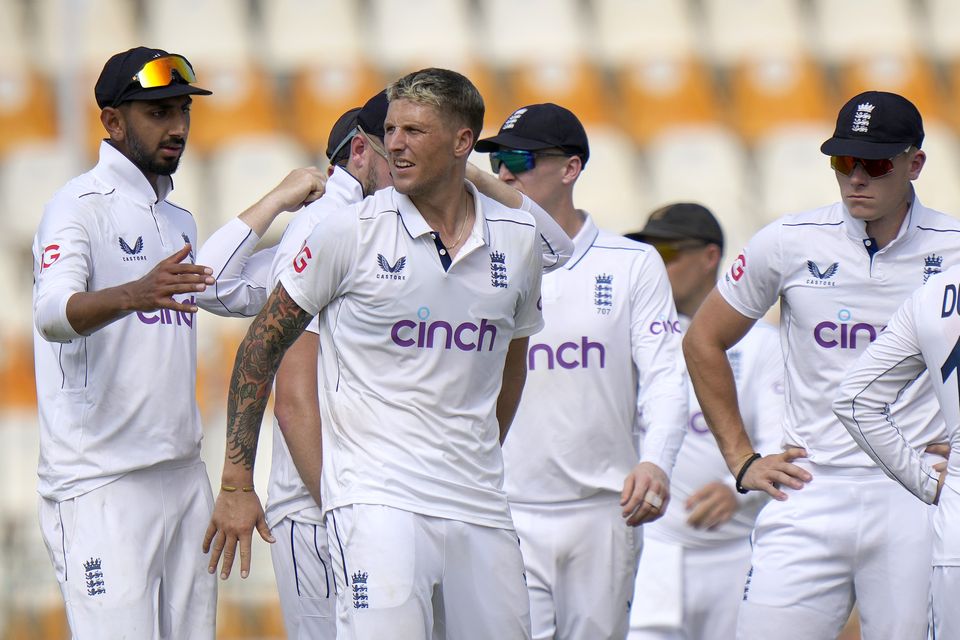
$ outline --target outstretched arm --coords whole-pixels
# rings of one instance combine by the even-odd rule
[[[241,555],[241,578],[249,574],[252,531],[256,527],[265,541],[274,541],[267,528],[261,504],[253,488],[253,473],[259,432],[274,376],[285,351],[301,334],[312,317],[289,296],[281,283],[274,290],[260,314],[255,318],[239,348],[228,392],[226,447],[221,489],[203,543],[205,554],[213,546],[208,569],[213,574],[222,553],[224,560],[220,577],[225,580],[230,574],[238,541]]]
[[[213,269],[216,285],[197,295],[197,305],[212,313],[223,316],[247,317],[256,315],[264,305],[271,290],[271,268],[276,251],[276,246],[254,252],[260,239],[277,217],[284,211],[295,211],[321,197],[325,190],[326,176],[313,166],[294,170],[272,190],[238,216],[215,231],[204,243],[197,254],[199,262]]]

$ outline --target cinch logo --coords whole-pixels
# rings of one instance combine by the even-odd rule
[[[41,270],[48,268],[54,264],[60,258],[60,245],[56,244],[52,244],[45,247],[41,256]]]
[[[680,334],[682,331],[678,320],[659,320],[651,323],[649,330],[652,335],[658,335],[670,333],[671,334]]]
[[[302,273],[307,265],[307,261],[312,258],[312,254],[309,248],[305,245],[294,259],[293,264],[294,270],[298,273]]]
[[[544,353],[546,358],[546,366],[548,370],[553,370],[557,364],[564,369],[589,368],[589,355],[591,351],[596,352],[600,370],[605,368],[605,349],[602,343],[590,341],[587,336],[582,336],[579,343],[575,342],[565,342],[554,348],[547,344],[539,343],[530,346],[528,350],[528,370],[536,370],[537,354]]]
[[[163,325],[171,325],[193,327],[194,314],[164,308],[151,312],[137,312],[136,315],[141,322],[148,325],[158,324]],[[195,297],[191,296],[190,298],[180,302],[188,302],[195,305]]]
[[[739,281],[745,273],[746,261],[745,255],[741,252],[738,256],[731,267],[730,274],[734,281]]]
[[[885,327],[877,327],[868,323],[847,323],[851,318],[850,310],[842,309],[838,314],[839,323],[828,321],[821,322],[814,327],[814,338],[818,345],[825,348],[857,349],[858,339],[862,342],[865,338],[868,344],[875,340],[877,336]]]
[[[119,243],[120,247],[125,254],[122,259],[125,261],[144,261],[147,259],[145,255],[140,255],[143,249],[144,245],[142,236],[138,237],[132,248],[130,246],[123,238],[118,236]]]
[[[702,435],[710,433],[709,427],[707,425],[703,414],[700,410],[691,414],[689,418],[688,425],[691,431],[699,435]]]
[[[382,254],[378,254],[377,261],[380,268],[383,273],[376,273],[377,279],[406,280],[406,275],[400,275],[405,267],[406,261],[406,256],[400,257],[392,266],[387,259]]]
[[[479,325],[471,322],[464,322],[455,327],[445,321],[439,320],[427,323],[431,311],[426,307],[421,307],[417,312],[419,323],[412,320],[400,320],[391,327],[391,338],[396,345],[406,348],[414,347],[431,349],[440,348],[448,350],[456,348],[462,351],[482,351],[487,343],[486,351],[492,351],[496,341],[497,328],[486,319],[481,319]]]

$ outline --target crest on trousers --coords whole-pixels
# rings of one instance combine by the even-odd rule
[[[104,577],[102,569],[102,563],[101,558],[91,558],[84,562],[86,588],[88,596],[98,596],[106,593]]]
[[[355,609],[364,609],[369,608],[368,589],[367,585],[368,573],[364,571],[353,573],[352,577],[353,603]]]

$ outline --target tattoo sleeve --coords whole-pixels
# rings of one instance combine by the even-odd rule
[[[300,336],[312,317],[291,298],[282,285],[278,284],[258,316],[254,319],[238,349],[229,387],[227,406],[227,457],[232,463],[242,465],[245,469],[253,470],[260,428],[274,377],[286,349]]]

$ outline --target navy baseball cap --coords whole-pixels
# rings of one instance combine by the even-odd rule
[[[722,251],[724,244],[724,237],[719,222],[709,209],[697,203],[681,202],[664,206],[651,213],[646,225],[639,231],[625,234],[628,238],[649,243],[660,241],[668,241],[693,239],[719,245]]]
[[[533,104],[518,109],[506,119],[496,136],[480,140],[475,144],[475,151],[483,153],[492,153],[502,148],[532,151],[553,148],[559,148],[567,154],[580,156],[584,167],[589,159],[589,146],[585,129],[577,117],[568,109],[552,103]]]
[[[145,47],[137,47],[114,55],[106,62],[95,85],[95,96],[99,108],[115,107],[125,102],[137,100],[153,100],[183,95],[211,95],[212,92],[193,85],[196,80],[192,66],[186,58],[177,54],[170,54],[164,50]]]
[[[387,114],[388,102],[386,90],[383,90],[368,100],[361,108],[357,115],[357,123],[362,130],[366,133],[377,137],[382,140],[385,136],[384,122]]]
[[[347,147],[349,142],[357,132],[357,114],[361,111],[360,106],[349,110],[340,116],[333,126],[329,135],[325,155],[331,163],[336,163],[338,156],[345,155],[341,152]]]
[[[878,160],[892,158],[906,150],[910,145],[920,148],[924,138],[924,133],[921,116],[916,106],[904,97],[894,93],[879,91],[867,91],[851,98],[840,110],[833,136],[821,145],[821,152],[830,156],[852,156],[857,158]]]

